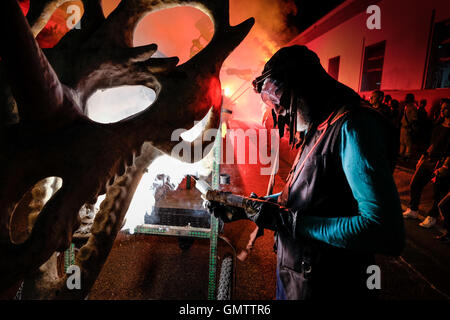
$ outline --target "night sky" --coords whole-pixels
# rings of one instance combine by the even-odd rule
[[[304,0],[294,0],[298,10],[296,15],[290,14],[287,17],[287,23],[298,28],[299,32],[303,31],[322,17],[345,1],[343,0],[322,0],[318,1]]]

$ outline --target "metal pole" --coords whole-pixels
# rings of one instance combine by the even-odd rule
[[[211,215],[211,224],[210,243],[209,266],[209,273],[208,296],[208,300],[216,300],[216,282],[217,260],[218,227],[218,219]],[[221,132],[221,121],[220,121],[215,143],[214,150],[213,149],[214,155],[212,177],[212,186],[211,184],[213,190],[219,190],[220,163],[221,159],[221,141],[222,137]],[[220,112],[222,115],[222,110]]]

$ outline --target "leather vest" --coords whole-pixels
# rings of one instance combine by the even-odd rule
[[[299,215],[307,215],[325,217],[341,217],[358,215],[358,206],[343,171],[340,154],[341,132],[342,126],[347,119],[357,112],[370,112],[376,116],[380,116],[377,112],[366,107],[343,107],[323,123],[316,130],[304,143],[291,172],[292,182],[287,184],[278,202],[294,211]],[[345,291],[351,296],[367,293],[366,280],[368,276],[366,272],[368,266],[374,264],[374,254],[353,252],[349,250],[335,247],[322,242],[308,239],[296,239],[281,230],[277,232],[276,238],[278,272],[288,299],[301,299],[331,297],[338,295],[345,296]]]

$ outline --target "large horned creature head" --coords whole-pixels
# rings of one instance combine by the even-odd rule
[[[250,19],[234,27],[230,26],[228,0],[122,0],[118,7],[105,19],[100,0],[83,0],[84,12],[81,22],[82,28],[70,31],[51,49],[41,50],[34,37],[44,28],[54,11],[68,0],[31,0],[29,11],[25,19],[16,0],[1,0],[0,4],[1,62],[1,100],[17,104],[19,122],[6,124],[4,118],[0,120],[0,292],[4,291],[32,274],[39,287],[36,298],[83,298],[88,294],[106,260],[137,186],[146,168],[161,153],[169,153],[177,142],[171,141],[171,133],[177,128],[188,128],[211,112],[205,129],[218,127],[221,98],[219,74],[222,63],[247,35],[255,20]],[[149,12],[182,5],[194,6],[206,13],[214,23],[214,37],[204,49],[184,64],[177,66],[179,58],[151,58],[158,46],[132,47],[133,32],[140,19]],[[155,102],[145,110],[131,117],[112,124],[95,123],[84,115],[87,99],[98,89],[117,87],[124,85],[143,85],[155,90],[157,97]],[[79,209],[87,203],[95,203],[97,196],[103,193],[107,193],[94,222],[89,240],[77,253],[76,262],[82,273],[82,290],[69,291],[65,286],[65,279],[56,277],[50,267],[50,258],[67,248],[72,240],[72,235],[79,225]],[[40,211],[31,230],[21,241],[16,241],[12,235],[12,225],[30,213],[23,204],[35,184],[49,177],[60,177],[63,184]],[[10,106],[6,103],[2,103],[2,115]]]

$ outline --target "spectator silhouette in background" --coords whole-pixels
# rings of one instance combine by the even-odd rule
[[[417,138],[415,142],[417,149],[417,154],[423,154],[426,150],[430,143],[431,134],[432,128],[432,123],[429,119],[428,114],[426,110],[427,100],[423,99],[420,101],[417,113],[418,118],[417,123]]]
[[[421,99],[423,100],[420,100],[418,108],[418,117],[419,121],[428,119],[428,117],[426,109],[427,101],[426,99]]]
[[[407,160],[411,157],[412,146],[417,130],[417,125],[418,117],[417,108],[414,95],[410,93],[405,96],[405,104],[403,114],[401,121],[400,138],[400,146],[399,155]]]
[[[384,104],[390,108],[391,106],[392,99],[391,95],[385,95],[384,98]]]
[[[450,133],[450,104],[447,99],[441,106],[441,121],[433,130],[430,145],[426,152],[422,155],[418,163],[410,185],[410,203],[409,208],[402,214],[406,218],[418,218],[418,209],[423,188],[433,179],[434,184],[433,188],[434,194],[433,205],[427,215],[426,219],[419,225],[425,228],[430,228],[435,225],[439,214],[438,204],[448,191],[449,185],[448,180],[443,173],[444,173],[449,161]]]
[[[372,108],[376,110],[389,120],[391,118],[390,111],[389,107],[387,105],[383,104],[384,97],[384,93],[380,90],[376,90],[372,92],[369,102],[372,107]]]
[[[400,128],[401,116],[400,109],[400,105],[398,100],[393,99],[390,103],[390,112],[392,120],[393,125],[394,123],[395,128],[399,130]]]

